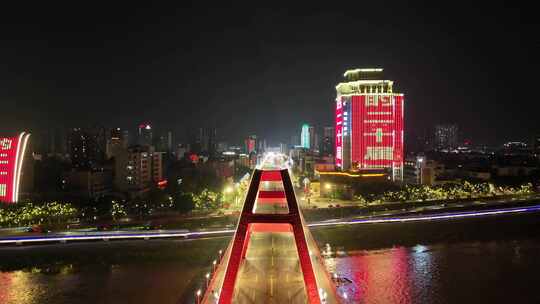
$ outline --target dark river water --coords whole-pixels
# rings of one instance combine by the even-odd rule
[[[338,288],[338,293],[346,293],[350,303],[540,303],[540,276],[540,260],[539,215],[534,215],[422,224],[388,224],[329,229],[313,231],[315,237],[322,245],[330,242],[333,250],[340,253],[327,259],[327,265],[330,271],[351,280]],[[193,293],[204,281],[204,276],[219,250],[228,244],[228,238],[192,241],[141,241],[70,244],[7,248],[0,248],[0,303],[52,303],[193,303]]]

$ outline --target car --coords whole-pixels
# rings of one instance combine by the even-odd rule
[[[43,233],[44,231],[43,227],[40,225],[32,225],[32,226],[27,228],[26,231],[26,232],[39,233]]]

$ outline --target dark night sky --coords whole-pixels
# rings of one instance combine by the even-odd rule
[[[249,133],[255,133],[273,140],[288,141],[303,121],[322,126],[331,124],[335,86],[347,68],[362,67],[385,67],[385,78],[395,80],[397,86],[406,96],[406,131],[409,139],[439,122],[457,122],[464,136],[476,143],[498,143],[508,140],[527,140],[540,130],[537,118],[540,108],[538,96],[535,92],[538,82],[540,37],[538,19],[531,8],[519,7],[519,3],[482,5],[448,3],[446,7],[390,3],[366,4],[363,0],[350,4],[331,3],[332,7],[317,7],[312,3],[280,8],[187,6],[183,7],[82,6],[78,1],[71,5],[3,7],[0,17],[0,102],[3,110],[0,131],[99,124],[134,128],[138,122],[149,121],[160,128],[171,128],[181,133],[186,127],[217,126],[221,136],[231,141],[238,140]]]

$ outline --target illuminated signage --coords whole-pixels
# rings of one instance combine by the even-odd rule
[[[336,103],[335,124],[335,152],[336,150],[335,160],[336,166],[341,168],[342,166],[343,150],[342,152],[343,146],[343,140],[342,136],[343,136],[342,132],[343,132],[342,101],[337,99]]]
[[[161,180],[157,182],[157,187],[160,189],[165,189],[168,183],[168,181],[166,180]]]
[[[342,115],[343,119],[342,128],[342,132],[344,137],[348,136],[350,131],[350,115],[349,117],[350,109],[350,102],[347,102],[347,100],[343,100],[342,105]]]
[[[362,95],[352,96],[351,103],[351,112],[352,116],[351,127],[354,131],[352,134],[351,161],[358,164],[358,168],[392,168],[397,166],[401,167],[403,156],[403,96],[391,94],[368,94]]]
[[[403,156],[404,144],[403,145],[404,139],[404,100],[403,95],[397,95],[392,97],[393,99],[393,105],[394,109],[393,113],[394,121],[394,148],[393,152],[394,156],[393,159],[394,163],[394,167],[402,167],[404,158]]]
[[[0,137],[0,202],[14,203],[18,201],[21,171],[26,147],[30,134],[24,132],[15,137]]]

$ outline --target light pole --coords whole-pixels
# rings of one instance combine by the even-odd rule
[[[206,279],[206,288],[210,287],[209,286],[209,281],[210,273],[206,273],[206,277],[205,275]]]
[[[310,204],[311,188],[311,181],[309,180],[310,179],[306,177],[303,179],[304,189],[304,195],[306,199],[308,205]]]
[[[238,207],[238,193],[240,185],[239,183],[235,183],[234,186],[234,206],[237,207]]]

